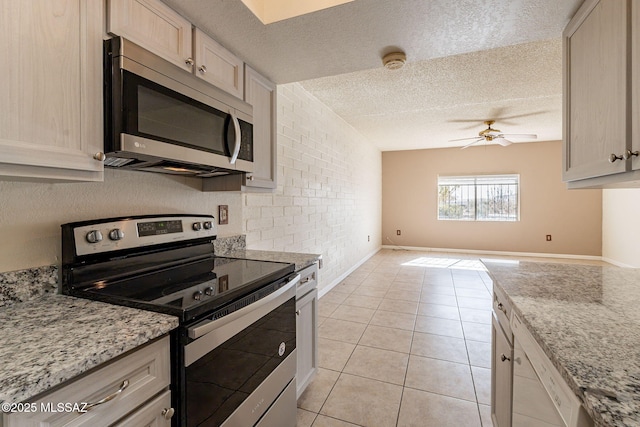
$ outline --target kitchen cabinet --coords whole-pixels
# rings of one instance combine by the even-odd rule
[[[102,2],[89,0],[72,0],[62,1],[38,0],[26,1],[0,0],[3,12],[0,18],[0,55],[3,59],[0,63],[0,74],[3,78],[0,84],[0,176],[12,179],[40,179],[60,181],[103,181],[102,76],[102,41],[104,16]]]
[[[245,101],[253,106],[254,169],[253,173],[247,174],[245,178],[246,187],[271,189],[276,188],[277,180],[277,119],[276,115],[277,109],[277,100],[276,85],[261,75],[249,66],[245,65]]]
[[[513,355],[513,334],[510,327],[511,307],[505,295],[494,286],[493,299],[492,328],[491,405],[491,414],[494,427],[511,427],[512,422]]]
[[[3,416],[3,427],[50,426],[74,426],[79,427],[105,425],[148,425],[170,427],[173,413],[169,388],[170,382],[170,361],[169,338],[165,337],[134,351],[76,380],[72,380],[54,391],[30,403],[38,410],[28,413],[15,413]],[[92,402],[94,407],[79,407],[80,411],[56,410],[58,404]]]
[[[108,0],[107,31],[112,34],[124,37],[185,70],[192,72],[194,63],[192,48],[192,28],[191,23],[159,0]]]
[[[243,100],[244,89],[243,62],[238,58],[214,40],[200,30],[196,28],[193,30],[194,44],[194,50],[195,72],[197,76],[239,98]]]
[[[638,35],[640,20],[639,4],[625,0],[586,0],[564,30],[564,61],[563,180],[568,183],[569,188],[638,186],[640,178],[638,154],[640,134],[637,121],[640,114],[640,93],[638,87],[640,73]]]
[[[243,98],[243,62],[222,46],[197,28],[192,29],[191,23],[159,0],[109,0],[107,30],[111,34],[124,37],[185,70],[193,73],[204,80],[228,92],[241,99]]]
[[[297,288],[296,303],[296,315],[297,313],[296,330],[297,367],[296,378],[296,398],[299,398],[310,382],[314,379],[318,369],[318,300],[317,281],[318,267],[316,263],[300,271],[301,278]]]

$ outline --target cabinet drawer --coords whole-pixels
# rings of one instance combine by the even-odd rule
[[[173,414],[173,410],[171,409],[171,392],[168,390],[163,393],[129,416],[114,425],[114,427],[128,427],[132,426],[149,427],[171,427],[171,417]]]
[[[4,427],[47,426],[72,426],[77,427],[109,425],[143,404],[170,384],[170,361],[169,338],[165,337],[128,355],[66,385],[34,402],[38,408],[47,407],[55,407],[59,404],[92,403],[104,401],[85,412],[39,412],[24,414],[11,414],[5,418]],[[107,400],[111,396],[115,396]]]
[[[298,283],[296,293],[297,295],[297,299],[301,298],[310,291],[317,287],[318,273],[318,268],[316,263],[299,271],[300,276],[301,276],[299,284]]]
[[[511,328],[510,326],[511,310],[511,306],[505,295],[499,289],[494,286],[493,291],[493,310],[498,320],[500,325],[504,331],[508,339],[511,343],[513,341]]]

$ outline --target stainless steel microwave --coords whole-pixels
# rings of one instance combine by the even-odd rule
[[[105,41],[104,51],[105,81],[105,165],[110,167],[206,177],[253,171],[253,143],[252,106],[223,91],[120,36]]]

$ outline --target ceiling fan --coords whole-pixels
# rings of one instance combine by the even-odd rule
[[[483,122],[488,128],[480,131],[476,137],[450,140],[449,142],[472,140],[470,143],[462,147],[463,150],[483,140],[490,142],[494,142],[505,147],[511,144],[513,142],[505,138],[513,138],[534,139],[538,138],[536,134],[505,134],[500,131],[501,130],[490,127],[496,122],[493,120],[487,120]]]

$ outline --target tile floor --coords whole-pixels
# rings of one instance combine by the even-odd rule
[[[319,303],[319,373],[298,401],[298,427],[353,426],[485,427],[492,426],[490,417],[491,315],[491,281],[476,257],[394,250],[381,250],[322,298]]]

